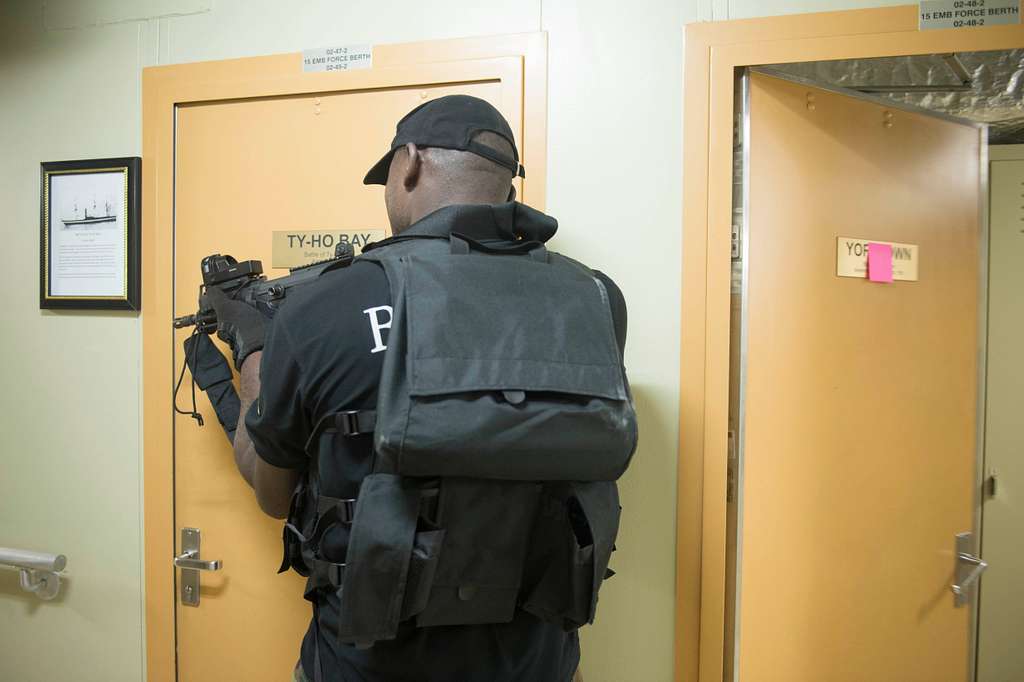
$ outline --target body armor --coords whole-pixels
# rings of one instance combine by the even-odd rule
[[[618,528],[620,511],[616,484],[637,446],[636,418],[615,335],[608,292],[591,270],[532,241],[480,242],[454,232],[450,237],[398,237],[359,256],[383,267],[392,291],[393,315],[375,411],[339,411],[321,418],[306,447],[312,459],[311,473],[295,495],[285,533],[284,569],[293,568],[308,577],[307,598],[318,590],[336,591],[341,601],[337,639],[359,647],[394,638],[399,623],[412,618],[417,627],[509,622],[518,608],[570,630],[592,622]],[[348,482],[332,480],[324,461],[338,456],[340,439],[372,436],[373,462],[357,465]],[[320,548],[323,536],[332,530],[347,533],[347,551],[342,562],[327,560]]]

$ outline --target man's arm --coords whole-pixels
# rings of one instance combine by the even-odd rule
[[[299,470],[276,467],[268,463],[258,455],[248,433],[245,422],[245,416],[253,402],[258,398],[260,389],[260,380],[259,376],[262,354],[260,350],[249,355],[243,362],[240,372],[240,388],[239,395],[241,406],[239,420],[234,440],[234,453],[236,465],[239,471],[248,484],[254,489],[259,506],[267,514],[275,518],[282,519],[287,516],[292,494],[302,474]]]

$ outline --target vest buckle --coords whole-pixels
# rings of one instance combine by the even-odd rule
[[[341,522],[347,524],[352,524],[355,514],[356,498],[352,498],[348,499],[339,499],[338,512]]]
[[[346,564],[337,564],[333,563],[328,565],[327,570],[327,578],[331,585],[337,588],[341,587],[343,583]]]
[[[355,435],[359,433],[358,426],[358,411],[344,411],[336,414],[335,424],[339,432],[346,436]]]
[[[376,413],[371,410],[350,410],[338,412],[334,414],[335,429],[344,436],[353,436],[368,433],[372,433],[375,427]]]

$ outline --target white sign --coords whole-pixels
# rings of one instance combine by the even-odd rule
[[[303,51],[303,72],[316,72],[339,71],[372,68],[372,45],[352,45],[343,47],[309,49]]]
[[[868,278],[868,245],[872,243],[881,244],[889,244],[892,248],[892,274],[894,280],[909,281],[918,281],[919,249],[918,245],[895,243],[882,241],[843,237],[837,237],[837,275],[843,277]]]
[[[919,30],[926,30],[958,28],[967,28],[1020,23],[1020,0],[922,0],[919,4]]]

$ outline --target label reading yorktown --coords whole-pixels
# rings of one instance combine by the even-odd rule
[[[272,238],[272,268],[294,268],[334,257],[336,246],[341,243],[348,243],[352,245],[356,255],[360,254],[364,246],[368,243],[383,240],[387,236],[384,229],[366,229],[362,230],[324,230],[302,231],[274,231]]]
[[[919,30],[926,30],[960,28],[969,28],[1020,23],[1020,0],[922,0],[919,4]]]
[[[843,277],[868,278],[868,247],[870,243],[892,245],[892,275],[894,280],[907,281],[918,281],[919,251],[918,245],[887,242],[883,241],[843,237],[837,237],[837,275]]]
[[[372,45],[351,45],[347,46],[328,48],[316,48],[303,51],[303,72],[317,72],[340,71],[372,68]]]

